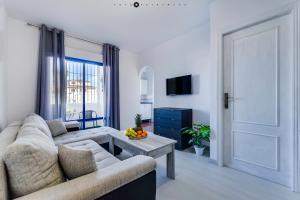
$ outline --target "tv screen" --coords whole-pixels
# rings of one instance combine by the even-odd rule
[[[167,95],[171,96],[178,95],[183,95],[192,94],[192,75],[186,75],[188,76],[184,76],[172,78],[166,80],[167,88]]]

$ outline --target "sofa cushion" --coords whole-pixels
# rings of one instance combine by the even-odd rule
[[[114,133],[118,131],[118,130],[108,127],[102,127],[100,128],[90,129],[77,131],[69,132],[67,133],[53,138],[56,145],[70,143],[85,140],[89,140],[89,139],[93,140],[99,144],[101,144],[105,142],[108,142],[110,133]]]
[[[22,122],[17,122],[17,121],[10,124],[1,132],[0,133],[0,156],[2,156],[7,146],[14,142],[16,139],[18,132],[20,129],[22,125]]]
[[[91,140],[83,140],[85,141],[74,142],[76,143],[71,143],[64,145],[73,148],[85,150],[90,150],[93,152],[98,170],[109,166],[118,162],[120,162],[121,161],[108,152],[98,144],[95,142]]]
[[[56,120],[47,120],[47,124],[50,130],[53,137],[61,135],[67,133],[67,130],[65,124],[62,120],[58,119],[54,119]]]
[[[13,197],[19,197],[39,190],[43,188],[55,185],[63,182],[64,178],[60,169],[58,162],[57,148],[51,138],[41,130],[45,129],[41,125],[39,121],[37,125],[31,121],[34,126],[30,126],[24,122],[24,124],[19,131],[16,141],[10,145],[8,147],[3,157],[3,159],[7,169],[9,180],[10,190]]]
[[[0,134],[0,199],[3,200],[7,200],[9,196],[8,193],[7,177],[4,163],[2,159],[3,154],[8,146],[15,141],[17,134],[22,124],[22,122],[14,122],[7,126]]]
[[[33,114],[28,115],[24,120],[22,128],[23,127],[32,127],[38,129],[46,135],[51,138],[52,138],[51,132],[46,122],[43,118],[38,115],[33,113]]]
[[[73,179],[93,172],[97,170],[97,168],[93,152],[91,150],[85,149],[81,149],[69,147],[70,146],[59,145],[58,150],[59,161],[62,168],[65,174],[68,179]]]

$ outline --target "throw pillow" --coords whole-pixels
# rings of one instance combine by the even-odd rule
[[[54,120],[48,120],[47,123],[51,132],[52,136],[55,137],[59,135],[61,135],[67,133],[67,130],[65,125],[63,121],[58,119]]]
[[[62,145],[59,145],[58,149],[59,161],[62,168],[64,172],[66,177],[69,179],[73,179],[93,172],[97,170],[97,167],[93,152],[89,150],[87,150],[77,149]]]
[[[6,166],[9,181],[10,190],[13,198],[14,198],[26,195],[47,187],[53,186],[58,184],[64,182],[64,178],[58,162],[57,148],[47,135],[46,135],[39,129],[32,127],[22,127],[15,142],[8,146],[3,156],[3,160]]]

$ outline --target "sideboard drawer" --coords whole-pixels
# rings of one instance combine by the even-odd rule
[[[181,120],[169,119],[162,118],[158,117],[155,117],[154,120],[155,125],[168,128],[176,128],[174,129],[179,130],[183,127],[182,126]]]
[[[154,128],[154,130],[155,134],[160,135],[166,137],[168,137],[170,134],[170,129],[166,127],[163,127],[155,125]]]
[[[170,128],[163,127],[157,126],[155,126],[154,129],[155,134],[170,138],[176,140],[182,135],[180,131]]]
[[[168,119],[180,120],[182,117],[181,112],[177,111],[165,110],[155,110],[154,112],[154,116],[159,117],[163,119],[163,118]]]

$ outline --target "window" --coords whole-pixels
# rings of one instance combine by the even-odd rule
[[[104,110],[103,101],[103,70],[102,63],[67,57],[65,61],[67,72],[67,92],[66,115],[66,121],[80,121],[82,129],[89,128],[98,127],[103,125],[103,108]]]

